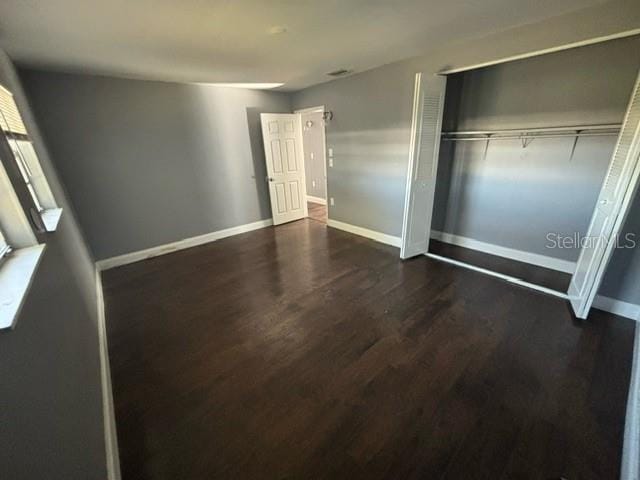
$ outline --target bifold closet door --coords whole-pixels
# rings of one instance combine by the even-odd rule
[[[640,74],[634,88],[618,139],[591,221],[587,236],[584,241],[575,272],[571,281],[568,294],[576,316],[583,319],[587,317],[604,275],[605,270],[612,255],[631,203],[637,188],[640,171]]]
[[[441,131],[447,77],[438,75],[428,76],[418,73],[415,79],[415,84],[408,170],[400,256],[404,259],[427,253],[431,228]]]

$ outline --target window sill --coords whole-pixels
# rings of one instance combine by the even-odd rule
[[[40,215],[44,225],[47,232],[52,232],[56,231],[58,224],[62,214],[62,208],[54,208],[52,209],[47,209],[41,212]]]
[[[37,245],[32,247],[23,248],[15,251],[5,258],[0,265],[0,329],[4,329],[13,328],[38,266],[46,245]]]

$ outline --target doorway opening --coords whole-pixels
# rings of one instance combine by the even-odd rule
[[[306,218],[325,224],[329,222],[328,213],[328,203],[327,165],[325,125],[327,115],[323,105],[304,109],[288,114],[264,113],[260,114],[262,130],[267,176],[273,223],[277,225]],[[332,153],[329,148],[329,162]]]
[[[328,197],[326,153],[325,110],[324,106],[317,106],[294,111],[301,116],[305,168],[306,198],[309,219],[326,224],[328,217],[328,210],[327,201]]]

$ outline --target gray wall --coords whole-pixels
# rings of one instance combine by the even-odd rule
[[[485,142],[442,142],[432,229],[469,238],[491,244],[569,261],[577,261],[580,249],[566,248],[550,248],[547,233],[571,237],[576,233],[586,234],[599,191],[615,144],[616,137],[586,137],[578,139],[573,158],[571,154],[574,138],[535,139],[524,149],[520,140],[498,140],[491,142],[484,157]]]
[[[547,232],[572,237],[574,233],[585,234],[616,142],[616,136],[579,138],[572,157],[574,138],[535,139],[524,149],[520,140],[497,140],[490,142],[485,158],[485,142],[442,142],[433,229],[501,246],[572,261],[577,261],[579,249],[548,249]],[[575,49],[471,71],[449,77],[444,125],[446,130],[492,130],[592,124],[621,124],[640,65],[640,59],[628,53],[640,49],[640,36]]]
[[[101,259],[132,252],[231,227],[270,218],[270,207],[265,179],[266,174],[259,119],[260,112],[291,112],[290,100],[287,94],[196,85],[119,79],[107,77],[51,73],[21,69],[21,76],[43,134],[73,203],[77,209],[80,223],[96,258]]]
[[[560,126],[590,123],[618,123],[622,119],[640,63],[638,56],[631,54],[640,48],[640,37],[636,36],[501,64],[450,76],[449,81],[452,88],[449,93],[454,93],[457,99],[447,96],[447,115],[444,120],[445,128],[464,130],[548,127],[552,123]]]
[[[410,62],[399,62],[364,73],[297,92],[293,97],[294,107],[298,109],[325,104],[325,109],[333,111],[335,117],[326,124],[327,147],[333,148],[333,167],[327,170],[328,196],[334,198],[335,206],[329,206],[329,218],[392,235],[400,236],[404,202],[409,135],[415,68]]]
[[[104,444],[94,267],[75,220],[74,213],[66,198],[38,131],[11,63],[0,50],[0,81],[13,92],[40,159],[41,164],[57,201],[64,211],[58,230],[46,236],[47,248],[14,330],[0,332],[0,395],[2,406],[0,413],[0,478],[21,480],[40,478],[67,480],[106,479],[105,448]]]
[[[637,192],[625,224],[621,237],[621,244],[626,244],[625,239],[631,234],[635,248],[617,249],[614,254],[608,267],[599,293],[603,295],[635,304],[640,304],[640,191]]]
[[[326,199],[326,192],[324,139],[322,132],[323,127],[323,116],[322,112],[310,112],[302,114],[303,136],[303,140],[305,160],[305,168],[306,186],[307,194],[319,198]],[[307,121],[313,122],[310,127],[306,126]]]

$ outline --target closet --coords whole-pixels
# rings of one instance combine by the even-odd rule
[[[585,319],[615,245],[610,242],[620,230],[636,190],[640,141],[640,100],[637,79],[640,62],[633,53],[640,47],[640,37],[630,37],[440,76],[416,75],[410,157],[401,256],[405,258],[422,254],[487,273],[570,300],[577,317]]]

